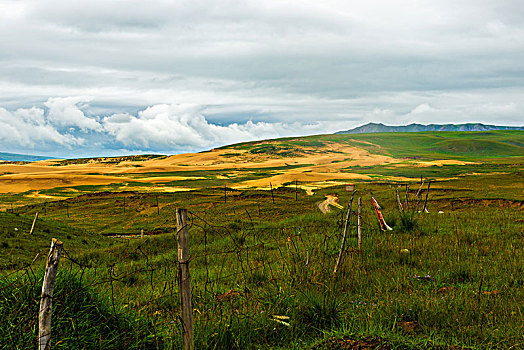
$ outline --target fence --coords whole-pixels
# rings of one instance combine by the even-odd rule
[[[216,225],[199,213],[181,210],[169,214],[176,218],[178,242],[174,242],[173,235],[165,235],[153,238],[141,237],[108,251],[114,254],[105,256],[96,251],[78,254],[64,241],[62,259],[55,292],[48,292],[45,276],[40,298],[36,292],[40,289],[42,277],[36,270],[35,260],[23,268],[3,276],[0,289],[9,303],[20,307],[11,318],[16,324],[25,324],[15,338],[21,348],[36,342],[38,333],[40,348],[82,348],[82,344],[96,344],[100,348],[161,348],[167,345],[192,349],[195,341],[191,336],[196,331],[198,344],[213,345],[230,344],[232,322],[247,322],[251,324],[261,320],[264,327],[290,327],[288,315],[281,315],[286,298],[301,292],[301,288],[311,284],[317,286],[322,293],[334,292],[347,267],[343,257],[361,253],[361,245],[372,245],[370,238],[378,230],[376,220],[369,204],[363,215],[353,215],[351,224],[349,210],[345,222],[335,216],[319,216],[313,220],[290,220],[279,225],[254,221],[247,209],[239,225]],[[49,312],[53,303],[53,333],[44,321],[37,332],[38,313]],[[355,227],[358,219],[359,229],[358,246]],[[41,301],[43,306],[36,310],[36,301]],[[333,268],[339,270],[339,275],[333,277]],[[345,225],[343,244],[339,242]]]

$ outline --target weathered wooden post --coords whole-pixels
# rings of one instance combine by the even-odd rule
[[[334,276],[337,272],[339,265],[341,261],[345,245],[347,235],[347,231],[349,223],[354,195],[356,191],[353,191],[352,194],[347,214],[346,219],[343,236],[339,253],[335,267],[333,272]]]
[[[38,218],[39,213],[37,212],[36,212],[32,225],[30,230],[29,235],[32,235],[34,230],[35,225]]]
[[[298,183],[296,179],[295,181],[295,199],[297,202],[298,198]]]
[[[386,223],[381,211],[381,209],[372,192],[373,191],[370,191],[372,203],[374,207],[380,226],[383,231],[388,230],[392,230],[392,228]]]
[[[50,350],[51,348],[50,344],[51,330],[52,304],[54,287],[61,253],[64,244],[53,237],[50,250],[47,260],[45,276],[44,277],[40,302],[39,319],[39,329],[38,338],[39,350]]]
[[[66,207],[67,215],[68,219],[70,215],[69,214],[69,209],[68,202],[66,202]]]
[[[182,348],[185,350],[194,350],[192,310],[190,282],[189,263],[188,231],[187,224],[187,209],[176,208],[177,230],[178,256],[178,280],[180,300],[182,325]]]
[[[419,212],[420,196],[421,192],[423,188],[424,182],[422,175],[421,177],[421,181],[420,186],[416,194],[417,199],[416,212]]]
[[[126,198],[124,194],[123,201],[123,212],[125,215],[126,209]]]
[[[160,215],[160,210],[159,206],[158,195],[156,195],[156,201],[157,211],[157,215]]]
[[[399,210],[399,211],[402,215],[403,210],[399,195],[398,188],[399,187],[395,188],[396,192],[396,197]]]
[[[429,181],[428,184],[425,200],[422,212],[429,213],[429,211],[427,209],[427,203],[430,187],[431,181]]]
[[[273,204],[275,204],[274,196],[273,192],[273,188],[271,182],[270,183],[270,187],[271,191],[272,199]]]
[[[224,203],[227,203],[227,188],[225,184],[224,187]]]
[[[358,246],[359,252],[361,249],[361,241],[362,243],[361,236],[362,219],[361,210],[361,197],[358,198],[358,203],[357,222],[357,228],[358,242]]]

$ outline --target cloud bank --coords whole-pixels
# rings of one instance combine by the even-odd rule
[[[259,122],[231,123],[225,126],[209,123],[201,113],[202,107],[195,105],[179,105],[161,104],[148,107],[134,115],[127,113],[118,113],[106,116],[89,116],[83,111],[89,109],[88,99],[84,97],[68,97],[66,98],[51,98],[43,104],[46,108],[19,109],[11,111],[0,107],[0,121],[5,125],[0,130],[0,144],[4,150],[14,152],[23,150],[60,157],[75,156],[95,156],[157,152],[170,154],[188,151],[198,151],[232,143],[320,131],[324,127],[317,123],[306,125],[295,123],[275,123]]]
[[[249,1],[239,0],[198,1],[129,0],[80,2],[61,0],[3,0],[0,4],[0,104],[2,115],[1,147],[17,147],[22,153],[37,150],[57,154],[61,149],[70,154],[91,152],[160,151],[200,150],[220,144],[244,140],[248,137],[272,137],[302,133],[330,132],[354,127],[367,122],[408,123],[483,122],[493,124],[521,125],[524,113],[524,15],[521,2],[509,0],[464,1],[438,0],[308,1]],[[182,131],[178,136],[168,132],[168,128]],[[13,134],[17,141],[11,146],[7,141]]]
[[[83,96],[61,98],[53,97],[44,102],[42,107],[21,108],[14,110],[0,108],[0,147],[7,152],[40,154],[58,157],[103,156],[148,153],[159,153],[172,154],[205,150],[215,147],[234,143],[280,137],[297,136],[334,132],[348,128],[349,120],[359,120],[363,123],[368,120],[390,124],[393,119],[403,123],[452,123],[473,113],[482,121],[489,122],[492,115],[511,116],[522,111],[522,103],[504,103],[508,96],[502,96],[499,103],[470,103],[467,96],[459,97],[456,104],[442,103],[443,96],[438,95],[431,98],[426,96],[409,99],[421,102],[410,107],[401,102],[406,98],[402,96],[390,97],[391,110],[376,108],[365,110],[366,101],[360,101],[358,106],[349,106],[343,115],[338,118],[314,121],[257,121],[250,119],[244,122],[219,123],[210,121],[206,114],[214,108],[192,104],[159,104],[150,106],[132,113],[116,113],[105,115],[97,115],[90,98]],[[480,100],[482,96],[473,96],[474,101]]]

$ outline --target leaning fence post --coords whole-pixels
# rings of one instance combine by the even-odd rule
[[[36,212],[32,225],[30,230],[29,235],[32,235],[34,230],[35,225],[38,218],[39,213],[37,212]]]
[[[40,302],[39,317],[39,331],[38,336],[39,350],[50,350],[51,348],[50,344],[51,330],[52,304],[54,287],[59,263],[60,255],[64,244],[53,237],[50,250],[47,260],[45,276],[44,277]]]
[[[178,279],[180,300],[182,324],[182,349],[187,350],[194,350],[192,310],[190,282],[189,263],[188,231],[187,222],[187,209],[176,208],[177,230],[178,256]]]
[[[427,204],[428,198],[430,187],[431,181],[429,181],[428,184],[426,195],[423,208],[423,212],[428,213],[430,212],[427,209]]]
[[[341,261],[344,250],[347,235],[347,231],[352,207],[353,198],[356,191],[353,191],[350,202],[347,214],[346,219],[343,236],[339,253],[335,267],[333,272],[334,276],[337,272],[339,265]]]
[[[399,210],[399,211],[402,215],[403,209],[400,199],[398,190],[398,186],[395,190],[396,190],[396,197]]]

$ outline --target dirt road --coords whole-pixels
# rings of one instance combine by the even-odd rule
[[[330,212],[331,210],[329,206],[330,205],[334,206],[340,209],[343,209],[344,207],[338,203],[338,196],[336,195],[326,195],[326,199],[322,202],[318,204],[319,209],[324,213]]]

